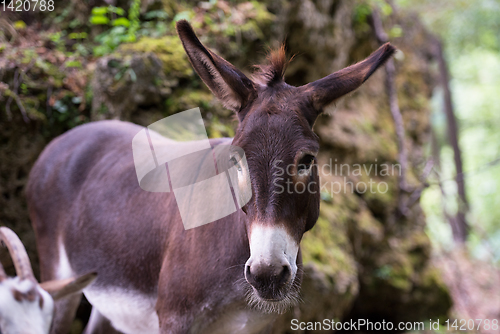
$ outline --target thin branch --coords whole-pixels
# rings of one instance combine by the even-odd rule
[[[27,115],[26,109],[24,107],[20,98],[19,97],[17,92],[21,82],[20,77],[21,76],[18,69],[15,70],[14,76],[13,89],[10,93],[9,99],[7,100],[6,107],[6,112],[9,120],[13,119],[12,118],[12,114],[10,109],[10,105],[13,99],[15,100],[17,105],[21,112],[23,119],[25,123],[29,123],[29,119]]]
[[[18,95],[17,94],[13,96],[15,97],[16,103],[21,112],[23,119],[25,123],[29,123],[30,120],[29,119],[27,116],[27,113]]]
[[[11,105],[13,99],[12,95],[9,95],[9,97],[6,103],[5,107],[7,115],[9,122],[12,118],[12,113],[10,109],[10,105]],[[18,73],[18,69],[16,69],[14,73],[14,77],[13,79],[14,85],[13,83],[14,88],[14,90],[16,86]]]
[[[398,160],[401,167],[401,172],[399,178],[399,187],[401,191],[405,192],[409,191],[406,181],[406,177],[408,165],[408,159],[407,150],[405,144],[405,131],[403,118],[399,107],[395,82],[396,69],[392,58],[386,62],[386,86],[389,102],[390,111],[394,121],[398,145]],[[380,15],[377,9],[374,9],[372,13],[372,22],[374,31],[379,44],[383,44],[389,41],[388,36],[384,31]],[[400,195],[398,209],[404,216],[407,211],[407,206],[402,196]]]

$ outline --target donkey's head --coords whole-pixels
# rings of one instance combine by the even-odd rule
[[[324,107],[357,88],[394,53],[395,49],[389,44],[385,44],[363,61],[301,87],[290,86],[283,81],[287,63],[284,48],[270,54],[267,65],[258,66],[258,72],[250,79],[228,62],[203,46],[186,20],[177,23],[178,33],[191,63],[201,78],[213,93],[228,108],[236,112],[240,122],[232,144],[243,149],[247,160],[248,170],[243,166],[238,169],[243,180],[249,174],[251,182],[252,198],[243,208],[248,218],[246,227],[250,243],[250,257],[246,263],[244,272],[246,280],[251,286],[249,293],[250,302],[265,311],[283,311],[296,299],[299,282],[297,263],[299,244],[304,233],[313,227],[318,217],[320,201],[318,169],[315,163],[319,147],[318,138],[312,130],[312,126]]]

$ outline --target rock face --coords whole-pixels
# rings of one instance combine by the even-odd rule
[[[160,89],[151,78],[156,78],[163,82],[164,77],[162,77],[161,64],[157,57],[151,54],[143,54],[130,57],[127,61],[118,60],[111,56],[100,58],[96,63],[96,69],[93,76],[92,85],[93,96],[92,107],[92,120],[113,119],[129,119],[131,113],[137,109],[138,105],[153,104],[159,103],[161,98],[161,93]]]
[[[321,215],[315,228],[306,234],[302,242],[304,264],[303,303],[277,321],[273,333],[291,333],[290,320],[315,321],[356,318],[383,319],[390,321],[421,321],[446,315],[452,302],[437,272],[430,264],[431,245],[425,233],[425,218],[418,202],[411,206],[407,216],[400,215],[396,209],[399,197],[407,195],[399,191],[397,184],[398,168],[396,138],[385,89],[385,71],[379,70],[359,90],[340,100],[315,123],[315,131],[321,137],[320,166],[331,166],[323,169]],[[178,40],[173,32],[159,39],[146,38],[133,44],[122,45],[116,52],[80,69],[60,71],[62,67],[43,67],[37,62],[24,79],[37,94],[38,104],[30,103],[32,96],[14,87],[14,70],[27,64],[1,63],[0,79],[29,106],[30,124],[24,124],[15,103],[11,103],[13,117],[9,118],[4,105],[8,95],[3,94],[0,110],[2,144],[0,156],[10,160],[1,166],[0,221],[21,233],[33,257],[35,250],[28,222],[22,190],[29,169],[46,142],[68,128],[91,119],[119,118],[146,125],[173,113],[199,106],[204,114],[209,136],[232,136],[236,125],[233,116],[218,103],[193,72]],[[189,13],[204,43],[244,70],[258,58],[264,43],[275,47],[284,40],[290,54],[297,54],[287,72],[287,82],[298,86],[318,79],[364,58],[378,47],[369,24],[370,8],[363,2],[343,0],[283,1],[231,4],[222,1],[186,8],[169,1],[163,1],[166,11]],[[396,56],[398,98],[405,125],[409,162],[407,181],[412,187],[419,187],[418,177],[425,162],[423,147],[429,137],[429,101],[435,82],[426,31],[416,18],[394,11],[382,19],[393,43],[400,51]],[[79,77],[92,84],[79,91],[71,79]],[[35,86],[36,81],[47,77],[49,73],[57,79],[50,85]],[[54,118],[68,113],[80,119],[76,124]],[[17,152],[23,152],[23,159],[15,159]],[[5,86],[0,86],[0,92],[7,92]]]

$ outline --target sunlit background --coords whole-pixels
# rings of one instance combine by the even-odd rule
[[[500,91],[500,2],[495,0],[449,1],[414,1],[400,0],[396,2],[402,7],[416,11],[431,30],[442,39],[451,77],[450,84],[455,112],[459,126],[459,144],[462,154],[467,198],[469,205],[467,220],[470,225],[470,234],[467,245],[475,257],[497,263],[500,261]],[[439,175],[431,175],[430,186],[423,194],[422,203],[427,215],[429,234],[436,245],[447,250],[453,250],[452,234],[444,212],[453,216],[457,210],[457,189],[454,181],[455,169],[452,150],[447,139],[447,123],[443,108],[443,93],[441,89],[435,89],[433,100],[432,126],[435,132],[440,161],[437,168]],[[443,193],[437,183],[442,183]]]

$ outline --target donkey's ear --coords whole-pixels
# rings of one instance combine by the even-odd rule
[[[256,97],[256,91],[254,83],[235,67],[231,64],[211,51],[204,47],[197,37],[189,23],[185,20],[179,20],[176,25],[178,34],[181,40],[185,50],[192,65],[198,74],[215,96],[229,109],[236,111],[240,110]]]
[[[320,113],[324,107],[346,94],[350,93],[359,87],[381,66],[393,55],[396,49],[390,44],[386,43],[374,52],[366,59],[356,64],[350,66],[311,83],[301,87],[304,91],[312,100],[314,108]]]

